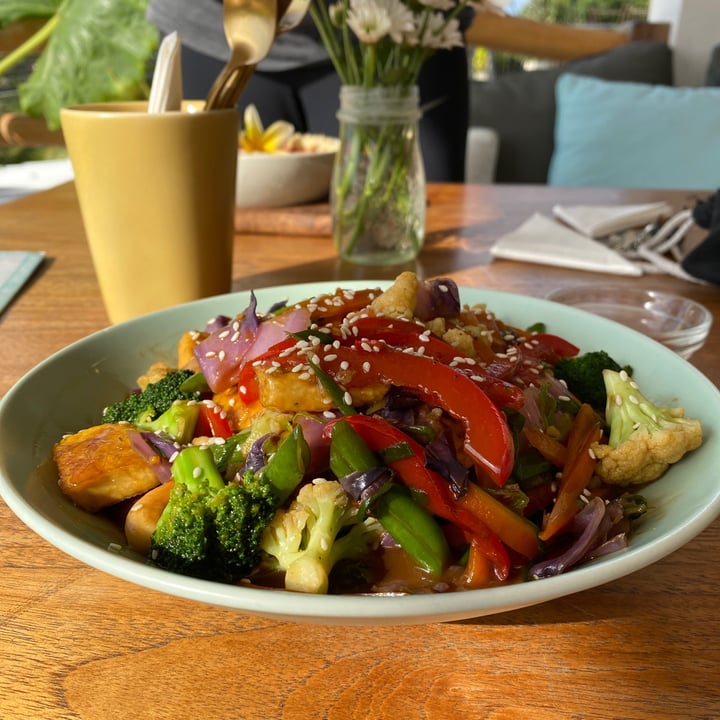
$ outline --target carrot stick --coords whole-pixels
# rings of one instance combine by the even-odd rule
[[[568,452],[567,447],[541,430],[527,426],[524,426],[522,432],[532,447],[533,447],[548,461],[553,465],[557,467],[564,467],[567,459]]]
[[[478,543],[473,539],[471,539],[468,554],[468,560],[463,578],[465,586],[472,589],[482,588],[489,585],[493,577],[492,564]]]
[[[597,460],[590,453],[591,445],[600,439],[602,432],[602,427],[594,410],[588,404],[582,404],[568,435],[568,453],[555,503],[539,535],[541,540],[547,541],[564,528],[574,517],[578,511],[578,499],[592,478]]]
[[[487,527],[500,538],[504,544],[528,558],[536,556],[539,551],[539,546],[536,526],[474,483],[470,482],[468,486],[467,493],[457,501],[458,507],[463,508],[482,520]]]

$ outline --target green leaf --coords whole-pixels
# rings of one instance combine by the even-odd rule
[[[158,31],[145,18],[148,0],[64,0],[58,11],[58,22],[29,80],[18,88],[22,111],[31,116],[44,116],[50,129],[60,128],[59,110],[65,106],[86,103],[137,99],[148,97],[147,64],[158,44]]]
[[[62,3],[62,0],[3,0],[0,4],[0,29],[16,21],[34,18],[48,18],[55,14],[55,13]]]

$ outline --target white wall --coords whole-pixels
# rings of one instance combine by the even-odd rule
[[[720,43],[720,0],[651,0],[649,5],[648,20],[652,22],[670,22],[672,27],[669,43],[673,49],[675,84],[683,86],[698,86],[704,84],[706,70],[712,48]]]

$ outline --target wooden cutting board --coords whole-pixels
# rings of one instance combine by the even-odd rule
[[[319,203],[282,208],[235,208],[235,229],[237,233],[254,234],[272,234],[306,236],[331,236],[331,221],[328,203]]]

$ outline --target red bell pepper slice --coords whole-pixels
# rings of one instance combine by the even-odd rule
[[[219,409],[205,404],[200,404],[200,410],[194,434],[198,437],[212,437],[229,438],[234,434],[228,421]]]
[[[476,382],[466,375],[434,359],[411,353],[407,353],[373,341],[362,341],[362,347],[342,347],[333,349],[334,363],[347,362],[355,372],[354,384],[361,379],[364,384],[382,382],[410,389],[427,401],[446,410],[449,414],[461,421],[465,429],[464,449],[479,468],[490,477],[495,484],[502,486],[507,480],[512,470],[514,458],[514,444],[505,416]],[[328,365],[327,370],[332,374],[334,369]]]
[[[526,338],[521,344],[526,354],[553,365],[561,358],[572,357],[579,353],[579,348],[562,337],[553,334],[545,333],[535,333]]]
[[[483,388],[486,393],[498,406],[520,410],[524,401],[522,389],[490,374],[478,363],[468,364],[462,363],[462,359],[468,359],[467,355],[439,337],[428,332],[424,325],[409,320],[371,316],[355,318],[349,323],[349,327],[358,329],[357,337],[353,332],[353,339],[381,340],[389,345],[403,350],[410,348],[420,351],[424,354],[446,364],[455,363],[458,369],[464,369],[467,374],[475,375],[483,378]]]
[[[464,356],[464,354],[442,339],[431,333],[427,333],[424,325],[406,319],[371,316],[364,316],[351,320],[347,326],[358,329],[357,338],[383,340],[392,346],[403,348],[411,347],[417,350],[423,348],[424,353],[445,363],[450,363],[456,358]]]
[[[447,481],[438,473],[426,467],[423,447],[401,430],[380,418],[362,415],[351,415],[343,418],[357,433],[372,451],[378,452],[401,443],[407,444],[411,451],[410,455],[388,461],[387,465],[394,470],[401,481],[407,486],[423,493],[426,497],[428,511],[457,525],[476,546],[493,564],[497,577],[502,580],[508,577],[510,566],[508,554],[501,541],[478,516],[458,503],[453,494]],[[324,430],[324,434],[329,436],[336,421],[330,421]]]

